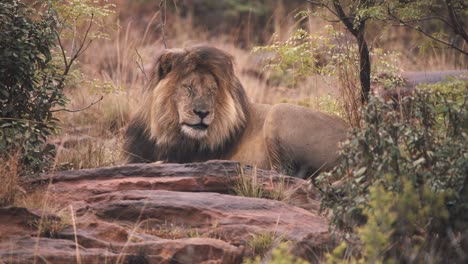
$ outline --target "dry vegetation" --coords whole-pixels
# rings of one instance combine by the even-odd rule
[[[18,160],[19,154],[14,154],[9,156],[8,160],[0,160],[0,206],[8,205],[13,204],[18,196],[20,189],[18,183],[20,172],[20,168]]]

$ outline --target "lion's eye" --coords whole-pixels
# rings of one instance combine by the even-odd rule
[[[184,86],[186,90],[189,95],[193,95],[194,92],[192,87],[189,85],[185,85],[187,86]]]

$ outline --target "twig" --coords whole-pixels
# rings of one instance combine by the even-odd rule
[[[91,15],[90,21],[82,41],[80,44],[80,45],[76,52],[71,58],[68,65],[69,67],[65,69],[68,71],[64,72],[64,75],[67,75],[69,70],[70,70],[72,63],[88,48],[92,41],[91,39],[85,47],[85,44],[86,40],[88,37],[88,35],[93,24],[94,14],[93,12]],[[82,49],[85,48],[84,50]]]
[[[65,47],[64,47],[62,42],[61,40],[60,33],[59,33],[56,31],[54,31],[57,37],[58,42],[59,46],[59,48],[60,48],[64,63],[65,67],[66,70],[68,67],[68,62],[65,52]],[[65,70],[64,71],[65,73]]]
[[[146,81],[148,81],[148,79],[144,68],[143,61],[142,57],[136,48],[135,49],[136,53],[141,63],[141,65],[138,60],[135,61],[139,69],[140,69],[144,76]]]
[[[70,112],[77,112],[82,111],[89,108],[94,105],[101,101],[102,101],[104,96],[102,94],[101,97],[97,100],[93,102],[87,106],[83,108],[74,110],[71,110],[64,108],[53,110],[50,111],[52,112],[57,112],[61,111]]]
[[[76,222],[73,207],[72,205],[69,205],[71,215],[72,219],[72,223],[73,227],[75,244],[76,260],[77,263],[80,264],[82,263],[79,248],[80,246],[78,242],[77,233]]]
[[[328,4],[321,3],[316,1],[308,0],[304,0],[307,2],[315,5],[324,7],[328,10],[334,15],[337,17],[339,17],[339,16],[333,9],[328,6]]]
[[[167,16],[167,12],[166,14],[167,9],[166,0],[161,0],[159,5],[160,11],[160,23],[162,35],[162,39],[164,46],[164,48],[167,48],[167,41],[165,29],[166,24],[167,20],[166,21]],[[164,13],[163,10],[163,3],[164,5]]]
[[[442,40],[433,36],[427,32],[422,29],[421,27],[412,25],[406,21],[401,19],[392,13],[390,9],[388,9],[387,12],[390,17],[394,19],[401,24],[420,33],[436,42],[440,43],[456,50],[460,52],[465,55],[468,55],[468,52],[465,51],[453,44]]]

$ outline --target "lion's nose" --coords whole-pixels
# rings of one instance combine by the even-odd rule
[[[203,119],[205,117],[211,112],[207,111],[193,109],[193,112],[201,118]]]

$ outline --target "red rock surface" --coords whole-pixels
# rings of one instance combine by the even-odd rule
[[[49,201],[56,208],[63,208],[60,212],[68,212],[69,217],[62,219],[68,225],[52,237],[38,236],[37,224],[44,213],[23,208],[0,208],[0,263],[199,263],[241,263],[244,257],[253,255],[248,243],[255,234],[271,234],[279,240],[288,240],[293,242],[292,252],[313,262],[329,244],[327,221],[317,213],[318,204],[317,193],[306,181],[282,176],[272,172],[244,167],[244,175],[255,175],[267,190],[277,188],[279,182],[290,189],[291,197],[287,202],[264,199],[243,197],[232,195],[232,188],[239,176],[239,166],[236,162],[212,161],[204,163],[184,164],[136,164],[114,167],[75,171],[67,171],[44,175],[27,183],[37,190],[46,189]],[[47,214],[44,219],[57,220],[57,216]]]

